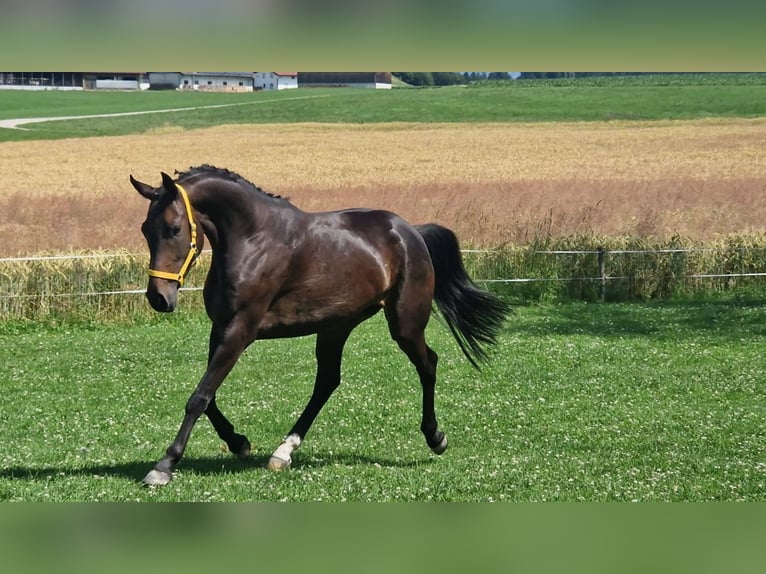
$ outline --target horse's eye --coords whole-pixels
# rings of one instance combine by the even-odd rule
[[[162,234],[164,239],[168,239],[180,236],[181,232],[181,225],[174,225],[165,228]]]

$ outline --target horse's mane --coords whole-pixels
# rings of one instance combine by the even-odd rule
[[[175,171],[179,181],[185,180],[195,176],[204,176],[217,177],[240,184],[253,189],[255,191],[276,199],[286,199],[279,195],[268,192],[257,186],[239,174],[225,168],[221,168],[207,164],[203,164],[198,166],[193,166],[185,171]]]

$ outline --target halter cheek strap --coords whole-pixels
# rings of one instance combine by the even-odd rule
[[[176,187],[183,200],[190,226],[190,231],[191,237],[189,251],[183,264],[178,273],[172,273],[156,270],[149,268],[148,273],[149,277],[155,277],[163,279],[177,281],[181,287],[191,266],[199,254],[197,246],[197,227],[193,218],[191,206],[187,193],[182,186],[176,183]]]

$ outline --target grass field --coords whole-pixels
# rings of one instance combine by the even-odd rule
[[[258,99],[252,94],[204,92],[186,92],[182,94],[174,91],[42,91],[0,90],[0,100],[3,104],[0,108],[0,119],[35,118],[117,113],[153,110],[163,110],[189,107],[228,104],[239,104],[266,99],[262,97]],[[275,97],[272,92],[271,99]]]
[[[648,81],[635,85],[622,85],[617,81],[597,85],[584,81],[553,87],[548,83],[510,83],[500,87],[453,87],[437,89],[354,90],[306,88],[275,93],[267,91],[247,94],[220,94],[176,92],[34,92],[0,91],[0,119],[49,116],[63,116],[167,109],[233,103],[238,105],[220,108],[127,117],[64,121],[30,125],[28,130],[0,130],[0,141],[11,141],[138,134],[171,125],[186,130],[234,124],[321,122],[326,123],[406,123],[582,121],[700,119],[710,117],[758,117],[766,115],[766,83],[761,76],[745,76],[746,81],[698,83],[691,80],[657,85]]]
[[[359,327],[346,348],[343,384],[322,413],[287,473],[266,472],[265,463],[308,399],[313,378],[312,338],[261,342],[250,348],[219,392],[221,408],[253,443],[253,459],[241,463],[222,451],[220,442],[204,418],[196,428],[174,483],[157,491],[143,488],[137,482],[162,453],[179,426],[184,404],[204,367],[208,322],[193,314],[159,317],[129,329],[116,325],[44,327],[4,324],[0,336],[0,374],[4,382],[0,499],[36,501],[328,500],[605,501],[763,501],[766,490],[766,404],[761,385],[766,374],[761,351],[766,338],[764,308],[744,301],[726,300],[700,303],[519,307],[507,325],[492,365],[479,374],[471,369],[444,328],[435,322],[429,328],[430,341],[440,354],[436,409],[451,446],[441,458],[430,454],[418,430],[420,393],[414,372],[387,336],[382,316]]]

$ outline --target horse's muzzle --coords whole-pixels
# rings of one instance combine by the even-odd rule
[[[155,287],[150,283],[150,284],[146,292],[146,296],[151,306],[156,312],[169,313],[175,310],[177,300],[176,296],[177,290],[173,289],[172,293],[168,291],[164,293]]]

